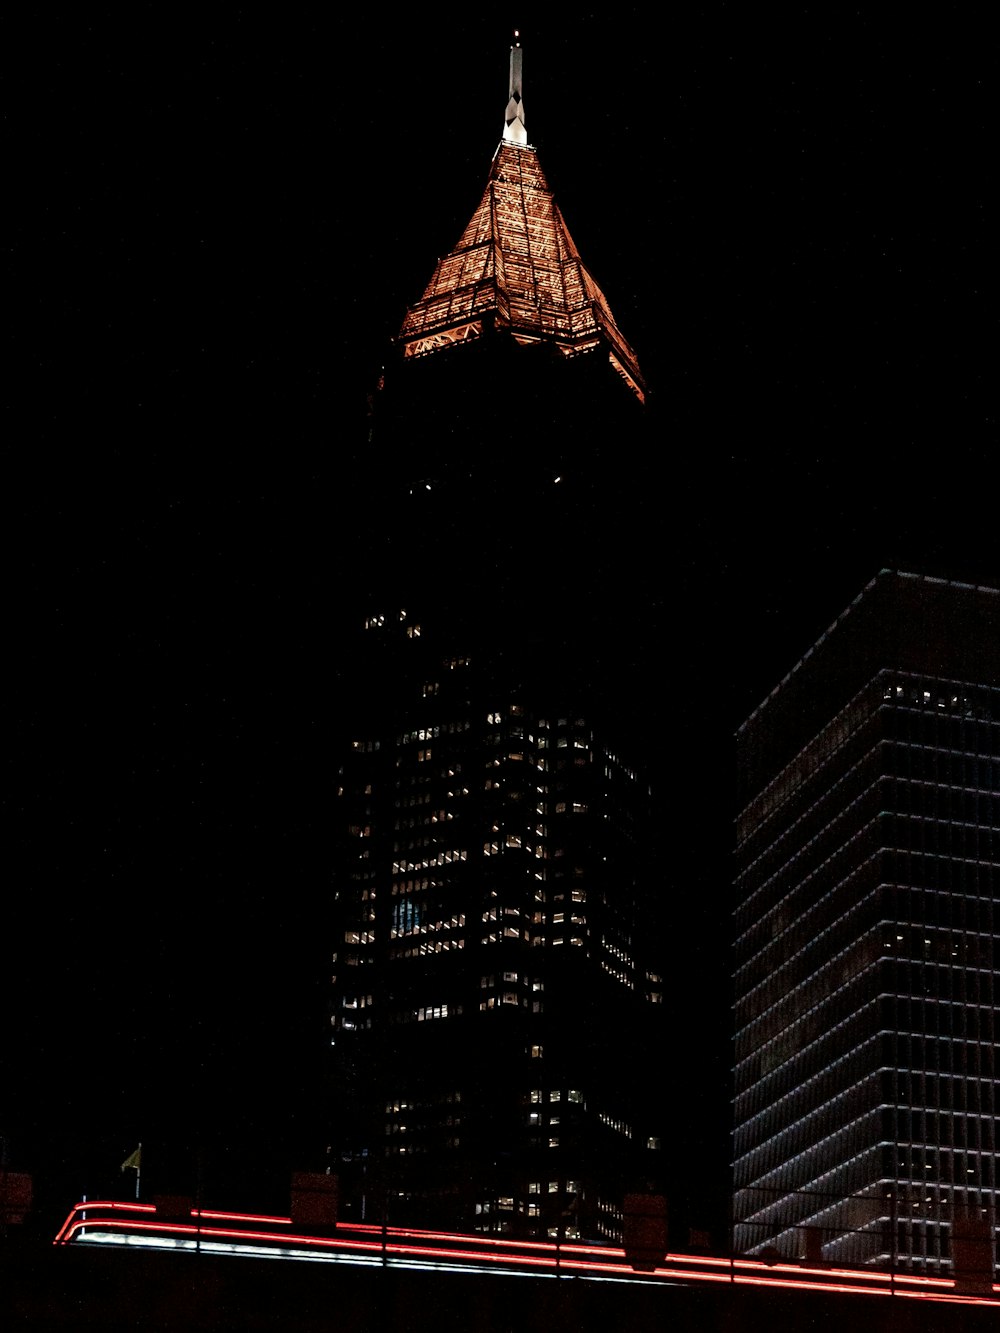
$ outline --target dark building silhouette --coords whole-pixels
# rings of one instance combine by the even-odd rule
[[[520,47],[514,46],[505,130],[480,203],[455,248],[439,261],[423,297],[409,310],[374,402],[369,450],[371,519],[360,558],[369,607],[345,672],[349,727],[339,785],[337,904],[331,1039],[335,1068],[331,1152],[346,1215],[519,1234],[621,1237],[623,1193],[659,1178],[664,1108],[648,1072],[663,1006],[648,788],[619,739],[633,705],[621,685],[620,634],[642,559],[620,479],[641,439],[644,387],[638,363],[570,236],[524,131]]]
[[[537,639],[571,666],[581,660],[591,677],[594,662],[619,653],[620,628],[635,620],[663,534],[638,518],[653,488],[646,477],[646,391],[637,359],[572,239],[533,147],[524,141],[520,46],[512,50],[510,98],[504,136],[494,155],[482,195],[453,249],[439,259],[421,298],[407,311],[373,399],[369,442],[357,466],[371,507],[349,520],[360,536],[348,557],[364,569],[365,595],[383,603],[434,610],[439,623],[468,626],[506,655]],[[450,167],[430,140],[426,149],[428,189]]]
[[[648,859],[649,791],[580,704],[571,708],[564,689],[519,683],[488,660],[443,651],[422,628],[398,616],[369,622],[371,675],[387,683],[380,705],[359,722],[340,775],[340,806],[346,838],[338,881],[338,922],[331,1038],[339,1067],[343,1193],[366,1218],[379,1218],[384,1204],[392,1220],[539,1235],[620,1237],[621,1195],[659,1173],[663,1112],[649,1090],[664,988],[655,953],[656,890]]]
[[[1000,593],[990,589],[883,571],[862,593],[738,731],[741,808],[737,838],[735,991],[735,1244],[744,1253],[774,1247],[782,1256],[948,1270],[960,1244],[990,1246],[1000,1164],[996,1007],[1000,976]]]

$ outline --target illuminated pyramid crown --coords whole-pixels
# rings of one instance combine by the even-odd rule
[[[519,344],[548,344],[568,358],[586,354],[604,355],[642,402],[645,392],[637,358],[618,328],[604,294],[584,265],[541,169],[535,150],[527,144],[522,103],[522,49],[517,42],[511,49],[509,94],[503,139],[497,149],[482,200],[455,248],[440,260],[422,298],[408,310],[399,337],[406,358],[418,357],[478,338],[491,330],[505,331]]]

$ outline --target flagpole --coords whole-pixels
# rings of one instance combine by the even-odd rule
[[[141,1151],[142,1145],[140,1140],[138,1147],[138,1164],[136,1170],[135,1195],[136,1200],[138,1201],[140,1197],[141,1158]]]

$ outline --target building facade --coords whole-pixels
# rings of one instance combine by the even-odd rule
[[[339,1096],[336,1163],[349,1216],[526,1235],[620,1238],[622,1193],[659,1176],[663,1110],[650,1094],[649,1060],[657,1045],[664,984],[655,961],[656,896],[648,856],[649,791],[581,707],[498,673],[492,663],[445,650],[404,614],[371,616],[366,629],[381,686],[377,702],[359,722],[340,771],[338,793],[345,841],[339,859],[331,1028]]]
[[[949,1271],[956,1247],[972,1239],[991,1245],[1000,1169],[997,1001],[1000,997],[1000,595],[994,590],[883,571],[737,732],[741,795],[737,834],[735,981],[735,1243],[737,1251]]]
[[[370,605],[343,691],[351,726],[338,779],[339,803],[331,1032],[334,1065],[331,1167],[339,1176],[345,1217],[534,1236],[621,1238],[621,1197],[660,1175],[663,1107],[648,1068],[663,1007],[648,789],[617,744],[614,714],[626,695],[601,672],[601,605],[623,602],[621,570],[637,563],[599,470],[608,441],[621,456],[645,395],[638,363],[573,243],[524,130],[520,45],[514,45],[503,136],[473,218],[406,316],[376,401],[370,443],[373,518],[363,565]]]

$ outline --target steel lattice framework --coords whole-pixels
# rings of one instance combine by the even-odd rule
[[[482,200],[455,248],[439,261],[421,300],[409,308],[399,336],[406,357],[422,356],[448,346],[478,338],[491,329],[508,331],[518,343],[550,343],[566,356],[603,352],[641,401],[645,391],[636,355],[619,330],[604,295],[580,257],[533,148],[502,142],[497,149]]]

